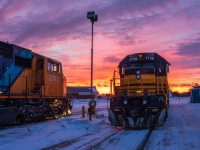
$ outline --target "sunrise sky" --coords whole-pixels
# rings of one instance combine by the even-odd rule
[[[126,55],[141,52],[155,52],[159,54],[169,61],[171,65],[169,76],[169,81],[171,90],[182,92],[187,91],[195,83],[200,83],[200,0],[103,0],[12,0],[0,0],[0,41],[6,41],[32,50],[38,53],[62,61],[64,73],[66,75],[69,86],[90,86],[90,64],[91,42],[91,22],[86,18],[87,11],[94,10],[99,17],[99,21],[94,24],[94,85],[96,85],[100,93],[109,93],[109,82],[112,77],[113,71],[117,69],[118,64]]]

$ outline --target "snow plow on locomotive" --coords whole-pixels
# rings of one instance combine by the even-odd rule
[[[59,116],[66,115],[70,113],[71,108],[68,98],[67,100],[66,85],[66,79],[62,71],[62,65],[59,61],[40,55],[29,50],[16,45],[3,42],[0,41],[0,101],[0,124],[23,123],[29,121],[37,121],[42,120],[46,118],[52,117],[56,118]]]
[[[127,55],[119,64],[119,74],[117,79],[116,74],[117,71],[114,71],[113,78],[111,81],[111,90],[113,95],[110,101],[110,107],[108,111],[109,115],[109,119],[112,126],[123,126],[127,128],[146,128],[158,126],[162,126],[167,117],[168,112],[169,100],[168,96],[169,90],[167,76],[168,71],[169,73],[169,67],[170,63],[166,61],[163,57],[155,53],[135,53],[137,54]]]

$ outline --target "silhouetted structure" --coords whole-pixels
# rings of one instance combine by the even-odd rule
[[[82,87],[78,86],[80,87],[68,87],[68,92],[70,93],[68,93],[71,98],[78,99],[90,99],[91,97],[91,88],[89,87]],[[97,87],[93,86],[92,91],[92,97],[93,99],[97,97],[99,94],[99,93],[96,88]]]
[[[191,97],[190,95],[191,101],[191,103],[200,103],[200,88],[195,88],[191,89],[191,93],[190,91],[191,95],[190,93]]]

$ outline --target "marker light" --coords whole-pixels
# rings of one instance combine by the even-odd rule
[[[124,100],[124,104],[127,104],[128,103],[127,100]]]
[[[143,100],[143,104],[147,104],[147,101],[145,100]]]
[[[141,77],[140,73],[139,75],[138,73],[136,76],[137,79],[140,79]]]

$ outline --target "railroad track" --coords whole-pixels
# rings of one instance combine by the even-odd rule
[[[73,149],[82,150],[93,150],[97,149],[100,144],[107,140],[111,137],[115,135],[120,132],[124,132],[125,131],[124,128],[117,128],[117,129],[112,132],[112,133],[101,140],[99,142],[99,139],[92,139],[94,140],[84,142],[84,139],[94,136],[91,134],[87,134],[83,136],[68,140],[64,141],[61,142],[54,145],[48,146],[50,147],[43,148],[40,150],[49,150],[64,149],[68,148],[71,149],[74,145],[78,145],[73,148]],[[78,146],[79,143],[78,142],[85,143],[83,144],[79,145]]]
[[[94,150],[98,148],[101,144],[113,136],[120,132],[125,132],[125,129],[123,128],[119,128],[119,129],[110,135],[108,136],[104,139],[98,142],[94,145],[89,148],[89,149],[93,150],[94,148]]]
[[[76,145],[77,145],[76,149],[84,150],[85,149],[94,150],[101,149],[101,146],[106,144],[103,143],[105,143],[114,140],[118,141],[119,140],[128,134],[130,133],[128,132],[133,132],[135,133],[130,136],[136,136],[134,137],[140,136],[141,138],[137,143],[136,141],[137,145],[132,149],[143,150],[145,146],[145,145],[149,139],[151,134],[154,129],[155,128],[152,128],[148,130],[145,131],[145,134],[138,134],[138,132],[142,132],[145,130],[125,130],[124,128],[120,128],[118,127],[108,134],[107,133],[103,138],[101,132],[97,138],[97,136],[95,137],[91,134],[87,134],[83,136],[68,140],[64,141],[61,142],[45,148],[42,149],[45,150],[52,150],[66,148]],[[107,108],[100,108],[96,110],[98,112],[107,110]],[[71,115],[80,115],[83,113],[81,112],[76,112]],[[2,127],[5,129],[12,127],[12,126],[8,127]],[[79,142],[85,144],[78,144]],[[85,140],[89,138],[91,140]],[[120,137],[118,139],[118,136],[122,136]],[[39,123],[41,122],[36,122]],[[29,123],[32,124],[34,123]],[[1,131],[1,126],[0,129]],[[26,125],[28,125],[27,123]]]
[[[114,138],[113,137],[120,133],[121,135],[125,135],[129,133],[130,131],[134,131],[132,130],[126,130],[123,128],[119,130],[108,136],[104,139],[100,141],[94,145],[89,148],[86,149],[93,150],[104,149],[105,146],[104,145],[102,149],[101,144],[103,144],[105,142],[110,143],[107,141],[113,141]],[[135,146],[134,145],[132,149],[143,150],[150,137],[151,133],[153,132],[154,128],[152,128],[148,130],[144,136],[141,141],[137,142],[140,143]],[[120,139],[120,138],[116,138],[116,140],[118,143]],[[137,134],[136,132],[135,135],[132,136],[140,136],[138,135]],[[112,148],[107,148],[110,149]],[[135,131],[137,131],[136,129]],[[137,143],[136,141],[135,143]]]
[[[3,130],[15,127],[20,126],[26,126],[30,124],[30,125],[35,124],[36,124],[48,121],[53,120],[54,120],[53,117],[52,119],[48,119],[41,121],[31,122],[25,123],[21,125],[14,124],[8,125],[1,125],[0,127],[0,131]],[[73,112],[71,116],[78,115],[82,115],[82,112],[80,111],[78,112]],[[108,109],[106,108],[97,108],[96,111],[97,112],[103,111]],[[69,116],[64,116],[67,117]]]
[[[138,145],[137,150],[143,150],[151,135],[154,129],[155,128],[153,128],[149,129],[149,130],[144,137],[140,144]]]

